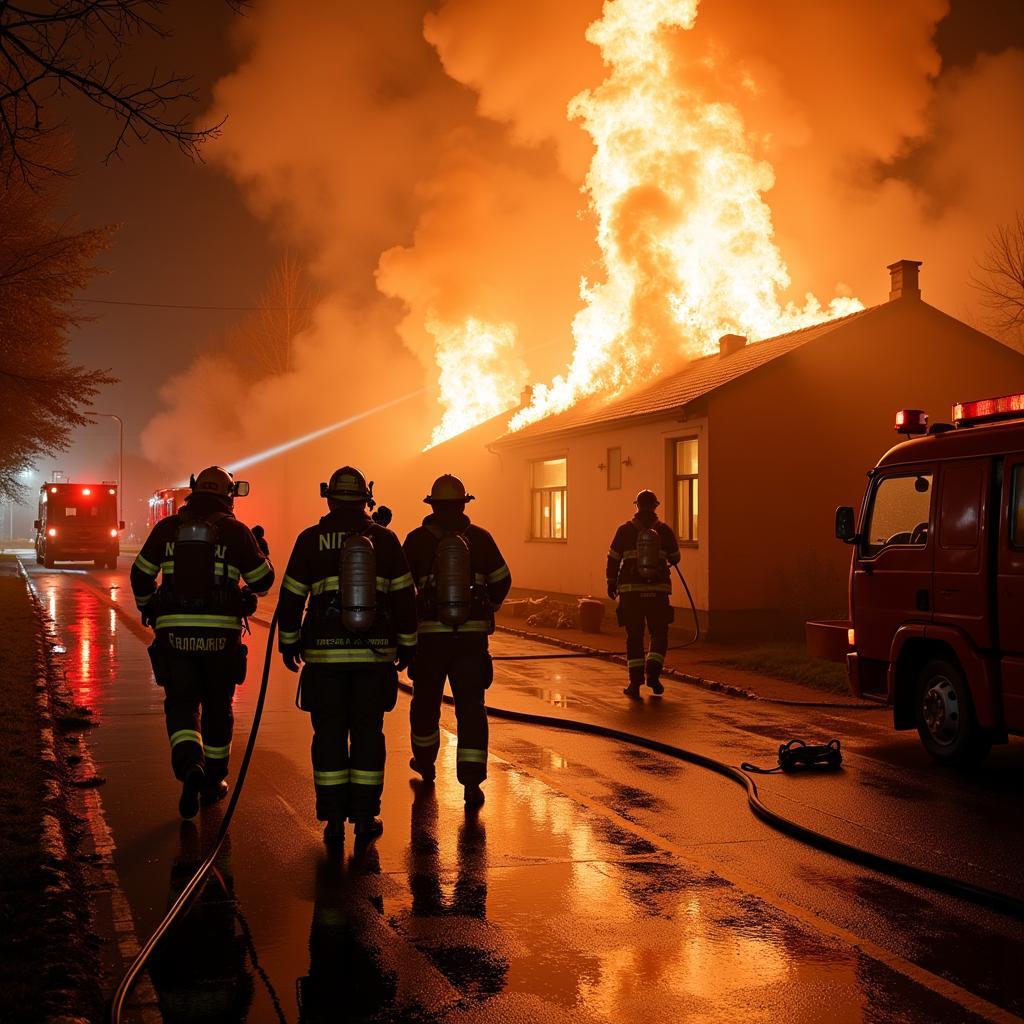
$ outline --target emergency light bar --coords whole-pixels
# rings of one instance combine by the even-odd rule
[[[1001,420],[1015,419],[1024,417],[1024,393],[955,404],[952,410],[953,424],[958,427]]]
[[[895,427],[897,432],[908,436],[927,433],[928,414],[922,410],[916,409],[903,409],[896,412]]]

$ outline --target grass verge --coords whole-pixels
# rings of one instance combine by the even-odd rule
[[[718,657],[706,663],[731,667],[800,683],[829,694],[849,694],[845,665],[808,656],[802,645],[798,643],[771,643],[748,648],[727,657]]]
[[[0,983],[5,1024],[36,1022],[55,1016],[94,1019],[100,1007],[94,960],[89,951],[86,898],[73,866],[64,858],[54,861],[43,834],[64,831],[45,810],[55,781],[60,782],[57,766],[45,762],[37,688],[41,668],[38,645],[40,624],[22,578],[14,574],[13,556],[0,556]]]

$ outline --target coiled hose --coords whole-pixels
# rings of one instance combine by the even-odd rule
[[[253,753],[267,694],[274,639],[276,634],[278,617],[276,610],[270,622],[261,683],[245,750],[238,769],[236,780],[213,847],[126,970],[112,996],[109,1017],[110,1024],[120,1024],[124,1004],[136,981],[139,974],[161,939],[175,921],[188,907],[209,873],[213,870],[227,835],[234,813],[242,792]]]

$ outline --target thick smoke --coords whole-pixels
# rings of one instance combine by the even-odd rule
[[[218,84],[214,116],[231,116],[211,157],[231,174],[285,242],[308,254],[325,299],[290,374],[251,385],[215,354],[202,359],[163,394],[167,407],[144,438],[148,455],[169,465],[198,464],[209,453],[243,455],[425,384],[432,396],[440,378],[436,352],[471,319],[491,331],[512,380],[545,380],[565,368],[572,352],[571,323],[581,308],[580,279],[602,280],[596,222],[582,189],[595,151],[590,135],[566,113],[572,99],[609,77],[585,30],[603,14],[600,0],[456,0],[395,4],[335,4],[310,0],[264,0],[245,21],[238,70]],[[1024,53],[1012,50],[979,57],[973,65],[944,72],[933,40],[948,7],[944,0],[837,2],[701,0],[692,27],[666,37],[680,91],[732,107],[742,120],[751,157],[771,168],[774,183],[765,194],[780,255],[792,282],[782,300],[852,293],[868,303],[885,300],[885,263],[902,257],[922,259],[924,298],[960,317],[981,323],[969,275],[994,225],[1011,219],[1024,165]],[[443,413],[430,398],[303,455],[310,467],[352,452],[412,454],[427,441]],[[659,359],[679,350],[679,337],[665,337]],[[508,402],[510,383],[495,401]]]

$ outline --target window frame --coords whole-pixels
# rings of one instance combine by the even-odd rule
[[[568,455],[555,455],[544,458],[530,459],[530,478],[528,521],[528,539],[531,543],[554,544],[566,544],[568,539]],[[540,498],[540,523],[544,522],[543,513],[546,499],[548,509],[552,509],[552,496],[556,493],[560,494],[563,512],[562,536],[554,537],[535,536],[534,531],[534,509],[536,500]],[[538,487],[534,485],[534,466],[558,461],[565,462],[565,484],[557,487]],[[555,518],[551,514],[549,521],[553,527]]]
[[[670,497],[672,514],[672,528],[676,533],[680,548],[697,549],[700,544],[699,532],[694,538],[694,494],[696,490],[699,503],[700,491],[699,487],[701,462],[700,443],[700,434],[693,434],[670,438],[669,443]],[[678,474],[677,446],[688,441],[693,441],[697,446],[697,472],[692,474]],[[689,481],[688,519],[689,537],[683,537],[679,529],[680,523],[680,510],[678,506],[678,486],[681,481]]]
[[[1009,505],[1007,509],[1008,531],[1008,543],[1011,550],[1018,551],[1024,551],[1024,536],[1018,537],[1016,527],[1016,510],[1019,496],[1024,487],[1024,462],[1015,462],[1010,467],[1011,475]]]
[[[927,551],[933,541],[934,511],[937,489],[937,467],[931,464],[914,469],[902,467],[891,472],[879,473],[872,478],[863,529],[858,548],[858,555],[861,560],[874,560],[887,551]],[[912,479],[926,476],[929,480],[928,507],[928,533],[924,544],[903,543],[882,545],[873,550],[869,539],[878,493],[886,481],[897,479]]]

